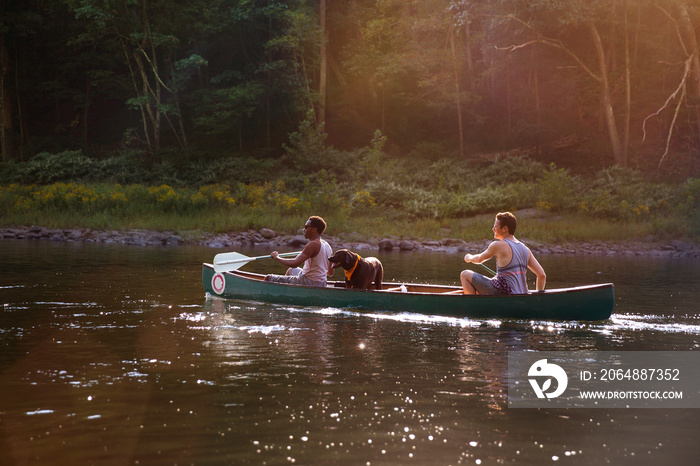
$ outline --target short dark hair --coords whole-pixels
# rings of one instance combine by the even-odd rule
[[[514,214],[507,212],[501,212],[496,215],[496,219],[499,220],[501,227],[508,227],[509,231],[509,234],[514,235],[516,230],[517,224],[517,220]]]
[[[322,234],[325,230],[327,225],[323,218],[322,218],[318,216],[311,216],[308,221],[308,222],[311,226],[316,228],[319,234]]]

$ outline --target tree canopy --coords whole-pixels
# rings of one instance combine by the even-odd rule
[[[700,23],[700,4],[687,0],[354,0],[339,2],[312,0],[5,0],[0,7],[0,135],[3,161],[26,161],[38,152],[82,149],[91,156],[127,150],[163,156],[174,153],[195,157],[233,157],[247,153],[284,155],[283,145],[311,110],[314,123],[327,134],[326,142],[345,149],[369,144],[378,129],[387,139],[386,150],[396,156],[463,157],[522,148],[551,154],[565,149],[565,156],[608,165],[655,168],[673,163],[697,169],[700,150],[700,56],[697,33]]]

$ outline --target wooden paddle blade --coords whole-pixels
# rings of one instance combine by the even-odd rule
[[[273,256],[270,255],[254,257],[249,257],[237,252],[231,252],[229,253],[221,253],[216,255],[214,259],[214,268],[217,273],[220,272],[232,271],[237,270],[247,263],[255,260],[271,258]],[[279,256],[295,256],[301,253],[299,252],[294,252],[280,253]]]
[[[237,270],[248,262],[255,259],[236,252],[232,252],[228,253],[220,253],[215,256],[213,265],[216,272],[220,272]]]

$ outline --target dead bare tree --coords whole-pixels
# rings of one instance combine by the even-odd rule
[[[609,78],[609,69],[608,62],[597,25],[592,21],[588,21],[585,25],[588,29],[598,63],[599,71],[597,72],[587,65],[581,57],[575,53],[559,39],[546,37],[536,30],[526,21],[511,15],[509,18],[521,24],[532,31],[536,38],[525,43],[504,47],[495,47],[499,50],[511,52],[537,44],[544,45],[561,50],[573,60],[583,72],[592,78],[598,83],[601,95],[602,107],[615,162],[622,167],[627,166],[627,156],[628,144],[623,143],[618,128],[613,105],[612,91]],[[629,119],[629,111],[625,111],[625,116]],[[627,79],[626,86],[631,85]]]
[[[670,103],[680,95],[675,109],[673,118],[668,131],[665,150],[660,159],[658,167],[659,169],[668,154],[674,129],[682,104],[685,100],[687,92],[687,85],[688,79],[692,73],[692,68],[691,66],[693,58],[697,55],[696,50],[685,62],[684,72],[680,82],[676,89],[668,98],[662,107],[661,107],[655,112],[645,118],[642,125],[643,133],[642,143],[646,138],[646,122],[653,117],[660,115],[665,109],[669,107]]]
[[[678,19],[660,5],[655,5],[675,26],[679,45],[686,57],[683,74],[677,87],[658,110],[645,118],[643,122],[643,142],[646,138],[646,124],[649,119],[659,115],[670,106],[672,101],[677,100],[672,120],[667,133],[665,149],[664,153],[661,155],[657,169],[660,169],[669,152],[672,138],[678,117],[683,104],[689,94],[700,99],[700,54],[693,26],[687,7],[684,2],[677,2]],[[700,132],[700,108],[696,105],[695,112],[696,126]],[[697,141],[700,143],[700,133]]]

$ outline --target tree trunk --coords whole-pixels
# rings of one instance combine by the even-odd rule
[[[320,57],[319,95],[319,109],[318,124],[320,125],[325,124],[326,116],[327,81],[327,37],[326,14],[326,0],[320,0],[320,10],[319,14],[320,18],[321,40]]]
[[[20,60],[17,56],[15,63],[15,71],[14,69],[15,77],[14,81],[15,87],[15,102],[19,123],[19,140],[18,144],[20,161],[24,162],[24,144],[26,139],[22,101],[19,86],[20,79],[19,76],[19,64]]]
[[[127,63],[132,84],[134,88],[134,92],[138,98],[140,97],[140,93],[135,71],[132,62],[127,45],[125,40],[121,39],[120,42],[125,58],[125,62]],[[141,116],[142,125],[143,125],[144,136],[147,146],[151,151],[152,147],[148,127],[148,121],[144,102],[140,101],[139,100],[138,105]],[[138,64],[138,58],[136,55],[135,60]]]
[[[381,130],[384,135],[386,132],[386,102],[385,89],[383,84],[382,82],[381,91]]]
[[[531,50],[531,64],[533,68],[533,75],[534,73],[533,81],[535,106],[536,122],[538,126],[542,124],[542,115],[540,98],[539,83],[539,72],[537,50],[534,46]]]
[[[688,44],[687,49],[687,53],[692,57],[691,64],[690,95],[700,101],[700,50],[698,50],[698,43],[693,24],[686,5],[683,1],[678,3],[680,26],[686,38]],[[695,121],[698,132],[697,141],[700,145],[700,105],[695,105]]]
[[[139,70],[141,81],[141,89],[139,93],[140,99],[140,106],[142,111],[145,136],[149,147],[150,152],[157,152],[159,147],[159,142],[155,139],[156,135],[155,124],[156,116],[153,111],[152,105],[147,101],[147,97],[150,95],[149,86],[148,75],[140,55],[142,49],[138,49],[134,54],[134,59]]]
[[[630,132],[631,108],[631,72],[629,40],[628,15],[628,1],[624,0],[622,5],[624,18],[624,37],[625,71],[625,108],[622,153],[622,157],[626,164],[628,159]]]
[[[3,162],[8,161],[8,156],[6,148],[5,123],[5,115],[6,111],[5,100],[5,92],[4,87],[5,80],[4,78],[5,74],[4,69],[4,65],[0,70],[0,155]]]
[[[472,51],[471,46],[471,30],[469,17],[467,17],[465,23],[465,33],[466,61],[468,76],[468,86],[470,92],[474,92],[474,63]]]
[[[459,144],[459,152],[460,156],[464,156],[464,140],[463,119],[461,99],[460,72],[459,74],[460,67],[457,58],[455,43],[455,29],[454,25],[451,25],[449,35],[452,56],[455,84],[455,97],[457,113]]]
[[[86,85],[85,98],[83,112],[83,143],[86,151],[88,147],[88,125],[89,107],[91,96],[91,92],[92,80],[89,73],[86,81]]]
[[[624,168],[627,164],[625,154],[623,153],[622,146],[612,105],[612,100],[605,54],[600,36],[596,26],[591,21],[589,28],[595,46],[600,68],[600,75],[601,95],[604,117],[608,132],[616,164]]]
[[[510,66],[508,66],[507,65],[505,71],[506,87],[506,95],[507,117],[507,131],[510,133],[512,129],[512,120],[511,97],[511,76],[509,70]],[[508,65],[510,64],[510,57],[507,58]]]
[[[305,84],[306,92],[308,100],[309,109],[314,110],[314,116],[315,124],[319,125],[318,115],[316,113],[314,109],[314,101],[309,77],[303,53],[300,53],[298,58],[301,65],[302,76]]]
[[[151,37],[150,24],[147,16],[145,17],[148,37],[151,47],[152,66],[155,77],[154,81],[155,89],[155,118],[153,123],[154,141],[154,148],[156,153],[160,151],[161,130],[162,122],[162,114],[161,110],[162,96],[162,88],[159,77],[158,62],[157,54],[154,42]],[[145,75],[146,79],[149,75]]]
[[[0,34],[0,154],[3,161],[7,161],[10,155],[6,138],[6,128],[11,130],[11,103],[9,97],[5,91],[5,76],[8,72],[9,68],[9,55],[6,49],[3,36]]]

